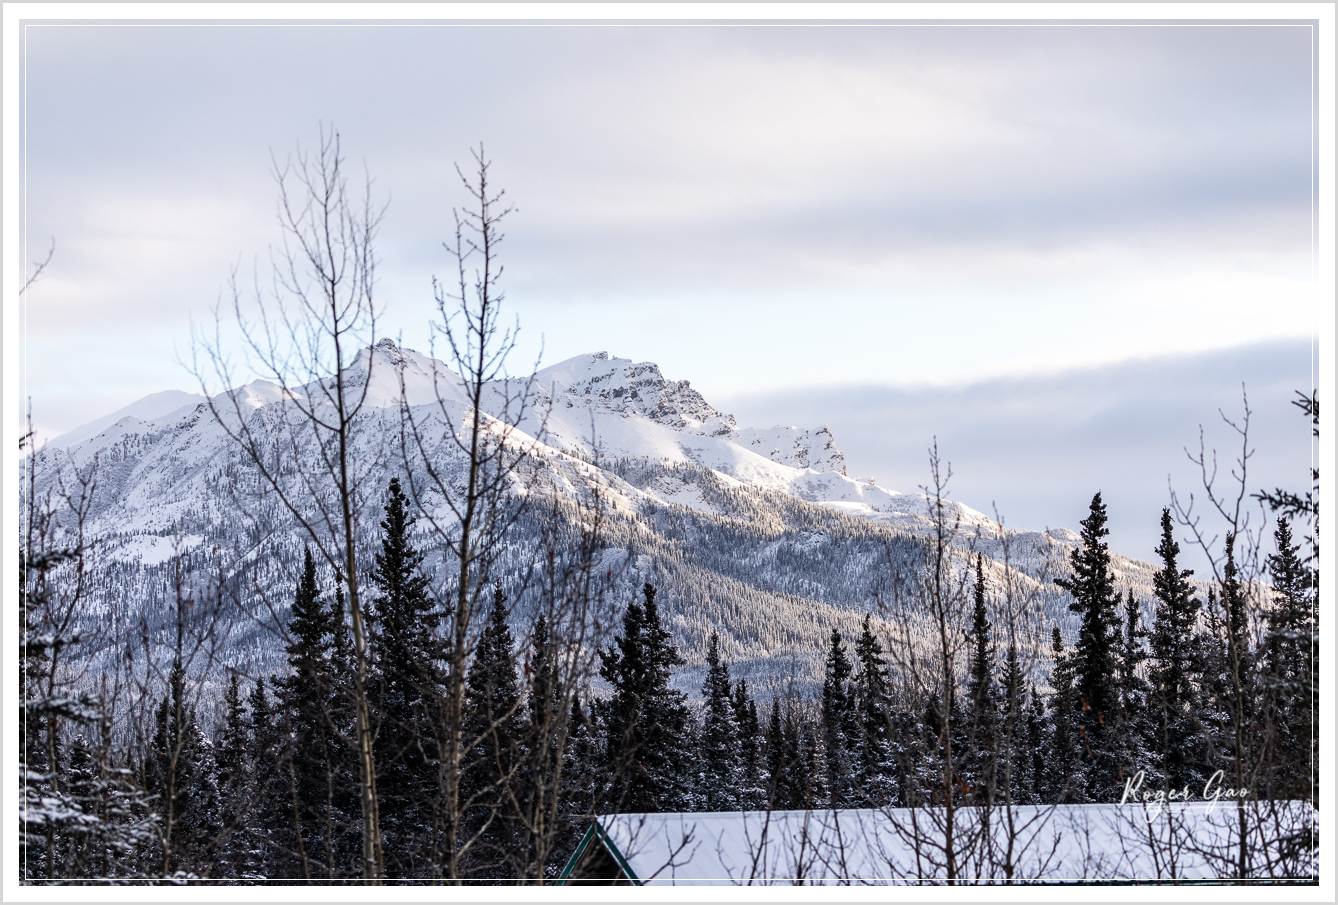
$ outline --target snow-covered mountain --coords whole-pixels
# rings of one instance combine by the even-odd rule
[[[766,429],[738,428],[733,416],[719,412],[685,381],[665,380],[656,365],[595,353],[575,357],[536,373],[530,400],[518,419],[507,412],[507,400],[521,390],[521,381],[500,382],[485,389],[484,412],[516,426],[511,442],[536,444],[540,450],[577,456],[586,461],[637,459],[669,466],[692,465],[710,470],[728,486],[778,491],[814,503],[867,518],[898,520],[917,516],[924,505],[921,494],[903,494],[845,475],[844,458],[829,427],[776,426]],[[158,530],[181,509],[169,500],[197,506],[204,501],[186,487],[201,474],[198,467],[226,455],[230,444],[202,395],[170,392],[156,394],[60,437],[50,445],[64,448],[76,464],[116,462],[119,467],[109,487],[118,504],[100,506],[100,513],[119,531]],[[443,411],[451,423],[459,426],[470,411],[460,378],[442,363],[383,338],[345,372],[345,385],[365,391],[366,418],[384,429],[363,432],[378,437],[375,446],[397,433],[400,404],[405,401],[419,420]],[[214,398],[213,408],[232,420],[235,407],[246,416],[283,407],[279,386],[259,379]],[[711,513],[712,505],[676,486],[621,489],[622,501],[635,510],[644,502],[681,505]],[[984,515],[957,505],[959,516],[972,523],[986,523]],[[301,399],[319,398],[319,387],[305,387],[296,394]]]
[[[206,400],[199,393],[190,393],[177,390],[168,390],[147,396],[117,411],[68,431],[48,441],[48,445],[54,448],[68,448],[95,437],[108,428],[125,418],[133,418],[143,420],[158,420],[184,414]]]
[[[870,516],[903,514],[918,506],[922,497],[903,495],[845,475],[845,460],[828,427],[775,426],[768,429],[739,428],[733,416],[719,412],[685,381],[667,381],[654,363],[639,363],[598,354],[578,356],[538,372],[538,408],[518,426],[559,449],[603,456],[642,458],[666,463],[699,465],[747,486],[785,492],[808,501]]]
[[[598,353],[578,356],[539,371],[530,385],[513,379],[486,386],[480,416],[491,426],[514,425],[505,442],[530,451],[532,485],[577,495],[597,485],[610,505],[618,540],[632,565],[625,582],[629,595],[645,579],[660,585],[666,614],[690,665],[699,665],[710,631],[718,631],[737,674],[813,680],[832,627],[849,636],[885,591],[887,550],[925,536],[930,526],[921,494],[903,494],[848,475],[834,433],[827,426],[742,428],[684,381],[667,380],[657,366]],[[234,428],[240,418],[299,478],[320,453],[313,440],[283,433],[295,402],[313,403],[332,385],[302,387],[288,400],[274,383],[255,381],[207,400],[190,394],[158,394],[67,434],[38,454],[39,474],[50,480],[63,468],[96,468],[98,489],[88,525],[100,561],[112,568],[106,594],[160,595],[172,556],[228,549],[282,584],[302,538],[288,517],[254,491],[260,484],[215,413]],[[440,362],[384,339],[361,354],[342,376],[344,386],[366,397],[351,447],[369,550],[388,478],[418,467],[401,455],[403,417],[410,414],[425,442],[415,453],[448,472],[460,455],[449,432],[473,416],[461,378]],[[1047,575],[1076,540],[1071,530],[1014,534],[1008,556],[1013,575],[1033,589],[1054,622],[1069,619]],[[986,553],[989,575],[1003,575],[1003,544],[996,525],[969,507],[953,503],[961,543]],[[1119,559],[1126,581],[1137,589],[1150,584],[1150,566]],[[523,412],[514,401],[528,386],[529,400]],[[320,508],[319,484],[310,505]]]

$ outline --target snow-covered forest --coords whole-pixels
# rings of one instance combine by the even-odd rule
[[[381,338],[374,295],[376,209],[348,194],[336,135],[298,169],[278,174],[286,240],[271,289],[256,295],[237,283],[224,310],[262,379],[238,387],[221,331],[195,337],[198,398],[26,454],[21,559],[21,863],[25,882],[541,883],[555,881],[597,814],[837,811],[882,815],[925,864],[925,882],[1041,881],[1034,820],[1062,805],[1217,801],[1220,819],[1210,838],[1113,820],[1101,845],[1119,845],[1125,861],[1089,851],[1093,879],[1176,880],[1188,864],[1223,881],[1311,881],[1316,870],[1318,541],[1313,488],[1260,488],[1205,480],[1200,508],[1160,511],[1161,541],[1150,564],[1112,555],[1099,492],[1078,531],[1018,531],[950,499],[948,466],[931,450],[921,493],[898,494],[850,474],[828,428],[746,429],[652,365],[589,354],[519,378],[507,371],[498,246],[508,208],[481,154],[465,185],[473,200],[450,243],[458,273],[434,288],[441,362]],[[1212,574],[1186,572],[1178,537],[1200,546]],[[1297,401],[1319,430],[1315,395]],[[1248,414],[1238,426],[1243,457],[1249,450]]]

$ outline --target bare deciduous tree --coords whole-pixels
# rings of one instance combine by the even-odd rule
[[[1242,385],[1242,416],[1234,419],[1219,411],[1222,420],[1235,436],[1239,448],[1222,479],[1216,449],[1208,450],[1201,426],[1198,452],[1185,451],[1200,473],[1201,497],[1183,497],[1171,488],[1172,510],[1208,564],[1210,587],[1205,611],[1217,668],[1218,687],[1203,690],[1214,695],[1227,723],[1214,741],[1225,764],[1215,777],[1217,789],[1229,790],[1227,801],[1235,816],[1230,851],[1218,844],[1199,853],[1220,863],[1222,876],[1234,876],[1239,883],[1260,877],[1295,876],[1308,868],[1310,843],[1297,843],[1300,837],[1313,841],[1313,825],[1309,835],[1297,830],[1297,810],[1288,803],[1276,801],[1267,788],[1276,738],[1272,702],[1273,686],[1268,682],[1260,659],[1269,611],[1273,605],[1262,552],[1267,529],[1266,495],[1249,495],[1249,462],[1255,451],[1251,445],[1249,400]]]
[[[982,839],[979,826],[962,819],[963,790],[954,751],[958,667],[966,645],[964,631],[969,611],[967,574],[956,552],[962,527],[946,496],[952,469],[940,460],[936,442],[929,457],[931,481],[923,490],[932,531],[923,549],[922,560],[908,569],[892,563],[891,594],[883,600],[893,632],[889,652],[893,672],[905,689],[905,696],[925,712],[929,733],[924,781],[928,799],[916,788],[908,810],[890,811],[897,833],[912,846],[915,862],[909,875],[920,878],[941,876],[954,885]],[[905,871],[907,866],[888,866]]]
[[[264,498],[277,500],[280,510],[297,523],[341,583],[350,614],[355,663],[347,694],[355,708],[362,832],[362,876],[375,884],[385,874],[378,814],[372,723],[368,699],[368,636],[358,554],[362,505],[360,482],[372,469],[355,451],[375,359],[367,353],[364,379],[359,386],[346,373],[376,337],[377,310],[374,298],[377,261],[373,244],[384,210],[372,204],[370,177],[360,198],[350,196],[338,131],[322,128],[318,148],[272,168],[279,194],[278,217],[284,240],[272,253],[269,289],[254,287],[255,316],[248,315],[235,271],[231,283],[231,315],[240,333],[247,364],[273,383],[278,415],[257,418],[244,391],[211,396],[210,378],[226,389],[234,387],[232,359],[224,351],[220,313],[216,308],[213,337],[194,335],[192,365],[213,416],[257,474]]]
[[[464,738],[465,676],[476,639],[474,629],[498,576],[496,570],[506,551],[505,538],[525,508],[526,462],[537,442],[516,429],[533,407],[535,377],[509,378],[505,362],[515,346],[518,327],[504,328],[500,320],[503,270],[499,256],[503,220],[514,210],[490,181],[490,164],[482,146],[473,154],[476,170],[472,178],[456,169],[471,202],[456,212],[453,241],[443,244],[456,266],[451,287],[433,279],[438,317],[433,333],[446,344],[454,374],[432,373],[434,401],[420,408],[410,405],[402,374],[401,445],[410,491],[433,538],[446,557],[452,573],[447,583],[436,588],[444,617],[445,688],[423,689],[437,700],[440,848],[432,858],[449,881],[463,878],[462,858],[476,839],[462,838],[461,817],[470,802],[461,800],[461,779],[467,752],[481,740]]]
[[[581,777],[593,773],[593,746],[581,751],[574,736],[583,729],[572,720],[579,696],[589,694],[590,681],[597,668],[596,654],[612,620],[612,591],[629,561],[625,556],[617,567],[604,565],[607,547],[605,502],[597,484],[587,499],[564,500],[557,488],[550,490],[537,565],[536,604],[529,656],[525,661],[524,674],[529,677],[530,749],[508,790],[521,832],[510,873],[531,883],[542,883],[553,857],[576,845],[576,828],[595,816],[596,796],[582,794]]]

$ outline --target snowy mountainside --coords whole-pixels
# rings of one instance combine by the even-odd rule
[[[580,428],[589,426],[572,422],[563,415],[584,408],[602,415],[615,415],[625,419],[643,419],[679,432],[700,436],[728,436],[736,426],[734,418],[715,409],[686,381],[667,381],[653,362],[634,363],[627,359],[610,358],[606,352],[578,356],[541,370],[535,374],[541,405],[546,401],[555,407],[550,427],[553,437],[563,436],[568,442],[581,442]]]
[[[205,401],[205,397],[197,393],[191,393],[175,390],[169,390],[152,394],[108,415],[83,425],[49,440],[47,444],[54,448],[68,448],[97,436],[106,429],[127,417],[143,420],[156,420],[185,414],[188,410]]]
[[[829,426],[824,425],[814,430],[802,429],[794,425],[786,427],[777,426],[767,430],[748,428],[736,430],[732,438],[736,443],[761,454],[781,464],[803,469],[811,469],[819,473],[828,472],[846,474],[844,453],[838,448]]]
[[[738,428],[733,416],[719,412],[685,381],[667,381],[654,363],[638,363],[600,353],[578,356],[538,372],[536,376],[536,406],[517,426],[562,451],[607,457],[631,457],[702,466],[746,485],[789,493],[806,500],[872,516],[903,514],[918,506],[921,496],[901,494],[846,476],[844,456],[827,426],[811,429],[778,426],[768,429]]]
[[[598,487],[610,513],[609,545],[630,564],[619,592],[631,596],[646,579],[661,587],[663,611],[689,664],[680,681],[695,693],[708,636],[718,630],[724,652],[757,687],[818,678],[831,628],[853,636],[865,612],[879,612],[886,595],[889,550],[911,558],[930,528],[923,495],[897,493],[845,475],[843,457],[829,428],[741,429],[685,382],[665,380],[657,366],[599,354],[574,357],[537,373],[533,401],[504,442],[529,451],[529,472],[515,480],[519,495],[540,487],[575,498]],[[282,606],[304,541],[290,517],[261,492],[261,482],[206,403],[154,414],[154,406],[135,408],[98,430],[98,421],[65,436],[87,438],[37,452],[39,482],[51,482],[62,468],[96,466],[98,488],[88,527],[107,575],[100,594],[143,603],[166,599],[173,556],[231,556],[234,571],[257,586],[267,583]],[[370,559],[386,484],[392,475],[421,478],[424,458],[448,476],[464,466],[450,433],[473,415],[460,378],[440,362],[385,340],[362,352],[341,377],[346,388],[367,393],[352,442],[362,536],[358,540]],[[257,381],[213,397],[213,406],[234,428],[239,417],[263,443],[286,450],[282,467],[317,490],[305,504],[313,518],[329,503],[329,487],[320,483],[318,439],[292,431],[293,405],[272,382]],[[1077,538],[1070,530],[1012,533],[1007,568],[1035,594],[1047,622],[1070,626],[1064,596],[1051,583]],[[955,502],[948,509],[958,526],[958,546],[984,553],[991,582],[1005,574],[1003,540],[990,518]],[[258,669],[276,669],[281,655],[274,635],[251,629],[235,640]],[[497,430],[518,381],[486,386],[480,418]],[[1116,557],[1128,584],[1144,597],[1151,584],[1151,566]],[[406,412],[418,427],[424,445],[405,459],[400,445]],[[519,575],[530,538],[517,536],[514,556],[501,566]],[[295,390],[302,403],[318,400],[330,384]],[[538,522],[529,517],[516,530],[537,536]],[[429,549],[429,564],[441,562],[438,552]]]

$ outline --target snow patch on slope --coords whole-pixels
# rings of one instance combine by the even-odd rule
[[[199,546],[204,540],[202,536],[189,534],[178,537],[141,534],[127,539],[109,554],[108,558],[118,561],[131,563],[136,562],[146,566],[161,565],[177,554]]]

